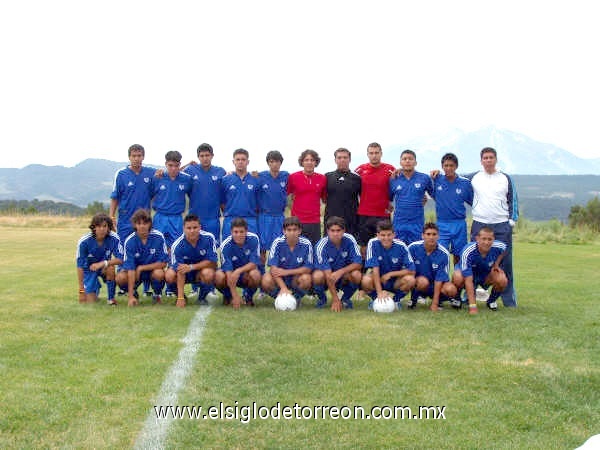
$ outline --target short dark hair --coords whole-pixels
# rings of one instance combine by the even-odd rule
[[[338,226],[345,230],[346,228],[345,220],[342,218],[338,216],[332,216],[327,219],[325,226],[326,224],[326,230],[328,230],[332,227],[337,225]]]
[[[135,224],[139,222],[148,223],[152,223],[152,217],[150,211],[146,209],[141,208],[137,210],[136,210],[133,215],[132,215],[130,220],[132,224]]]
[[[335,150],[334,154],[334,158],[338,156],[336,155],[339,153],[347,153],[349,157],[350,160],[351,158],[351,152],[346,148],[341,147],[336,150]]]
[[[131,156],[131,153],[135,151],[140,151],[145,157],[145,150],[143,146],[138,144],[134,144],[130,146],[128,150],[128,156]]]
[[[313,150],[309,149],[303,151],[298,159],[299,165],[302,166],[302,163],[304,159],[308,156],[312,156],[315,161],[315,166],[318,166],[321,160],[317,152]]]
[[[428,222],[424,224],[423,229],[423,234],[426,230],[430,229],[433,229],[437,231],[439,234],[439,228],[436,223],[432,222]]]
[[[95,237],[95,228],[103,223],[106,223],[110,231],[115,231],[115,227],[111,217],[105,213],[96,213],[92,218],[89,227],[91,231],[93,236]]]
[[[197,149],[197,156],[198,156],[203,152],[208,152],[212,155],[214,155],[213,148],[210,144],[206,143],[203,143],[199,145]]]
[[[480,159],[482,158],[485,153],[493,153],[496,158],[497,158],[497,153],[495,149],[491,147],[486,147],[482,149],[480,153]]]
[[[480,235],[481,232],[484,231],[482,232],[492,233],[494,236],[495,234],[494,230],[491,227],[485,226],[478,231],[477,235]]]
[[[194,214],[187,214],[184,219],[184,223],[189,222],[196,221],[200,224],[200,220],[198,216]]]
[[[416,154],[413,150],[407,149],[406,149],[401,152],[401,157],[406,154],[408,154],[412,155],[415,159],[416,161]]]
[[[276,150],[272,150],[274,151],[269,151],[266,156],[266,161],[267,163],[271,160],[282,162],[283,162],[283,158],[282,154],[278,151]]]
[[[165,155],[165,161],[167,162],[172,161],[180,163],[182,158],[182,156],[180,152],[176,151],[168,151]]]
[[[393,226],[390,220],[388,219],[384,219],[379,221],[376,223],[376,231],[378,232],[383,231],[387,231],[392,230],[393,232]]]
[[[231,223],[230,227],[232,231],[234,227],[242,227],[247,230],[248,230],[248,224],[246,220],[244,218],[240,217],[235,217],[231,222]]]
[[[445,161],[450,161],[455,163],[458,168],[458,160],[457,156],[453,153],[447,153],[443,155],[441,159],[441,165],[443,165]]]
[[[367,149],[371,147],[375,148],[379,148],[380,150],[382,149],[380,144],[376,142],[373,142],[368,145]]]
[[[233,153],[233,157],[234,159],[237,154],[241,154],[245,155],[249,160],[249,152],[246,150],[242,148],[237,148]]]
[[[302,225],[299,219],[295,216],[285,217],[283,224],[283,228],[284,230],[288,227],[293,226],[297,226],[301,231],[302,229]]]

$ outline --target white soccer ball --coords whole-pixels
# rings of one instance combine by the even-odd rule
[[[297,305],[296,299],[293,295],[289,294],[281,293],[276,297],[274,305],[276,310],[281,311],[292,311],[296,309]]]
[[[479,286],[476,290],[476,301],[483,302],[487,302],[490,296],[488,290],[480,287]]]
[[[378,298],[373,302],[373,311],[380,313],[393,313],[396,309],[396,305],[394,301],[391,297],[386,297],[382,299]]]
[[[218,303],[219,299],[220,298],[218,293],[217,292],[213,290],[208,293],[205,298],[210,305],[215,305]]]

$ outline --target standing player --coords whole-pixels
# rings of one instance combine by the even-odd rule
[[[164,269],[168,261],[167,247],[162,233],[152,228],[152,218],[149,210],[140,209],[135,212],[131,218],[135,231],[128,236],[124,243],[124,260],[121,271],[117,273],[117,282],[121,288],[126,288],[128,293],[128,306],[136,306],[138,303],[136,290],[141,282],[151,283],[153,290],[153,303],[161,303],[161,294],[164,283]]]
[[[292,294],[296,299],[298,306],[312,285],[311,274],[313,267],[313,248],[309,240],[302,235],[302,225],[297,217],[286,217],[283,226],[283,235],[274,240],[269,253],[269,271],[263,275],[261,286],[262,290],[275,299],[279,293]]]
[[[315,270],[313,274],[313,287],[318,297],[317,308],[325,307],[327,301],[325,293],[325,286],[329,290],[332,301],[331,310],[337,312],[342,311],[342,304],[345,308],[352,309],[353,305],[351,298],[359,287],[361,282],[362,259],[358,245],[355,239],[351,234],[345,233],[345,224],[342,218],[333,216],[326,222],[327,236],[321,238],[315,247]],[[339,298],[337,288],[342,290],[343,294],[341,299]]]
[[[155,170],[151,168],[142,166],[145,155],[145,148],[137,143],[128,148],[129,166],[118,170],[115,175],[114,179],[109,212],[111,217],[117,228],[117,232],[123,245],[124,241],[134,230],[131,222],[131,218],[135,211],[139,209],[150,209],[152,194],[152,184]],[[118,295],[123,295],[126,293],[122,291]],[[118,210],[118,219],[115,217]],[[145,291],[148,291],[147,286],[145,286]]]
[[[325,174],[327,182],[327,201],[324,216],[324,225],[330,217],[335,216],[342,217],[346,225],[346,231],[356,237],[359,230],[358,225],[357,211],[359,204],[359,198],[361,191],[361,178],[356,174],[351,172],[349,168],[351,159],[351,154],[349,150],[345,148],[338,148],[334,154],[337,170]]]
[[[407,244],[420,240],[424,223],[424,200],[427,194],[432,195],[433,189],[433,184],[431,179],[428,175],[414,170],[417,164],[415,151],[410,150],[404,150],[401,154],[400,164],[402,169],[398,177],[391,179],[389,185],[389,191],[394,203],[393,225],[396,237]]]
[[[186,207],[186,198],[192,190],[192,178],[187,174],[180,172],[180,168],[182,156],[180,152],[176,151],[169,151],[165,155],[166,172],[155,178],[153,189],[153,201],[152,206],[156,213],[153,222],[155,228],[163,234],[168,248],[170,248],[175,240],[180,236],[183,225],[182,215]]]
[[[362,289],[369,294],[373,301],[376,297],[380,299],[387,297],[386,292],[391,294],[398,308],[402,299],[415,285],[415,266],[407,247],[403,242],[395,238],[392,224],[389,219],[383,219],[377,223],[377,236],[369,240],[367,247],[367,257],[365,265],[371,271],[363,276],[362,283]]]
[[[439,243],[454,254],[454,265],[458,263],[461,251],[467,243],[466,204],[472,205],[473,193],[471,182],[468,178],[458,176],[456,172],[458,165],[458,158],[452,153],[446,153],[441,160],[442,167],[444,174],[440,176],[438,170],[432,171],[432,175],[434,184],[433,195],[436,205],[437,224],[439,228]]]
[[[114,225],[111,218],[103,213],[98,213],[93,216],[89,227],[91,231],[80,238],[77,245],[76,260],[79,289],[79,303],[92,303],[96,301],[100,287],[99,277],[106,282],[108,292],[107,301],[109,305],[117,305],[115,298],[115,266],[123,263],[123,249],[119,238],[114,229]]]
[[[258,173],[259,180],[258,203],[259,208],[258,225],[261,247],[261,261],[263,265],[265,264],[266,252],[271,246],[275,238],[281,235],[284,219],[284,212],[287,205],[287,186],[289,174],[285,171],[280,170],[283,161],[283,157],[279,151],[271,151],[267,153],[266,160],[269,170]]]
[[[302,225],[302,229],[303,235],[309,239],[313,245],[320,239],[321,235],[321,201],[325,201],[326,197],[326,179],[324,175],[315,172],[315,168],[320,164],[320,158],[317,152],[313,150],[306,150],[301,153],[298,161],[303,170],[293,173],[289,176],[287,192],[292,195],[292,202],[291,215],[298,217]]]
[[[421,241],[416,241],[410,244],[408,248],[415,265],[416,273],[416,281],[408,307],[414,309],[417,304],[417,299],[419,296],[432,298],[431,310],[435,311],[439,310],[442,300],[447,299],[451,299],[453,307],[460,307],[460,300],[456,299],[457,291],[456,286],[450,282],[449,273],[450,262],[448,250],[439,243],[439,232],[438,227],[435,223],[429,222],[424,225]]]
[[[244,290],[244,301],[247,306],[254,306],[252,298],[261,282],[260,263],[260,243],[257,235],[248,231],[248,226],[244,218],[236,218],[232,220],[230,236],[223,241],[220,248],[221,252],[221,268],[216,272],[215,283],[217,287],[223,294],[225,306],[231,304],[237,310],[243,301],[236,288],[241,286]]]
[[[220,167],[212,165],[212,161],[214,154],[212,146],[206,143],[202,143],[197,149],[197,156],[200,164],[191,163],[184,169],[184,173],[190,175],[193,180],[189,203],[189,213],[198,216],[201,222],[203,230],[212,233],[219,244],[221,237],[221,224],[220,220],[221,210],[221,182],[226,173],[224,169]]]
[[[382,220],[389,219],[390,211],[389,180],[395,170],[394,166],[381,161],[382,153],[382,148],[378,143],[374,142],[368,145],[367,151],[367,155],[369,162],[358,166],[355,171],[361,177],[361,187],[360,202],[358,208],[358,226],[359,230],[357,239],[361,247],[361,255],[365,256],[367,242],[377,234],[377,223]]]
[[[512,263],[512,234],[513,228],[519,216],[517,192],[510,176],[496,168],[497,160],[497,151],[490,147],[485,147],[480,153],[483,170],[476,173],[471,178],[474,194],[472,213],[473,219],[471,230],[471,241],[475,238],[481,228],[488,227],[492,229],[497,240],[504,242],[507,246],[507,255],[503,258],[501,266],[508,279],[508,284],[502,296],[503,306],[512,307],[517,307],[517,296],[513,285],[514,281]]]
[[[223,239],[231,233],[231,223],[234,218],[244,218],[248,225],[248,230],[254,233],[258,232],[257,220],[258,210],[258,185],[257,180],[248,173],[247,169],[249,162],[249,154],[247,150],[241,148],[233,151],[233,161],[235,168],[235,172],[227,175],[222,179],[221,194],[221,200],[223,204],[223,213],[224,217],[223,226]]]
[[[215,270],[217,261],[216,244],[214,236],[210,233],[202,231],[198,217],[194,215],[189,214],[184,218],[183,234],[175,240],[171,249],[170,264],[165,274],[166,283],[177,283],[177,299],[176,306],[185,308],[185,300],[184,289],[186,283],[197,283],[200,287],[198,299],[199,303],[204,303],[200,300],[205,299],[206,295],[214,289]]]
[[[492,290],[486,304],[493,312],[497,310],[497,300],[506,288],[508,283],[508,279],[505,273],[500,267],[500,263],[507,253],[507,247],[505,243],[494,239],[494,231],[488,227],[483,227],[477,233],[475,242],[469,243],[464,249],[461,255],[460,266],[453,272],[453,282],[459,289],[464,287],[467,295],[470,314],[476,314],[477,310],[475,288],[481,285],[485,290],[492,286]]]

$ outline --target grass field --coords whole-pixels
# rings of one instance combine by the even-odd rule
[[[514,250],[520,306],[517,310],[483,311],[473,318],[464,311],[445,311],[435,314],[423,309],[379,316],[368,311],[366,303],[360,302],[355,310],[337,314],[307,307],[292,313],[277,313],[269,304],[236,312],[221,306],[211,308],[194,366],[179,393],[176,405],[257,405],[362,406],[444,406],[444,420],[253,420],[246,424],[236,420],[174,420],[169,425],[166,448],[224,447],[229,448],[375,448],[573,448],[600,431],[599,294],[600,245],[550,245],[518,243]],[[97,305],[78,305],[74,260],[76,239],[85,232],[85,224],[53,223],[51,227],[0,222],[0,448],[133,448],[169,371],[186,342],[182,341],[200,308],[194,305],[182,311],[170,305],[111,308],[105,305],[105,289]]]

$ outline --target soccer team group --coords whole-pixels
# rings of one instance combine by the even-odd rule
[[[293,295],[299,307],[304,296],[312,296],[318,309],[330,304],[333,311],[353,308],[352,298],[359,289],[371,297],[370,306],[388,299],[412,309],[429,297],[431,311],[441,309],[444,302],[459,310],[467,302],[469,314],[477,314],[476,293],[487,297],[486,306],[495,311],[500,297],[505,307],[517,307],[512,268],[512,229],[518,217],[517,195],[511,177],[496,168],[497,153],[489,146],[480,151],[482,170],[467,176],[458,176],[458,158],[450,152],[441,157],[441,169],[427,174],[416,171],[416,154],[411,150],[402,151],[399,168],[383,162],[381,145],[372,142],[367,148],[368,162],[350,170],[351,152],[341,147],[334,154],[337,170],[324,174],[314,172],[321,159],[315,150],[304,150],[297,161],[303,170],[290,174],[280,169],[284,158],[277,150],[266,154],[267,171],[248,173],[249,153],[244,148],[233,151],[234,170],[230,173],[212,164],[214,153],[210,144],[201,144],[197,150],[198,161],[181,166],[182,154],[172,150],[165,154],[165,168],[157,170],[142,165],[146,153],[141,145],[132,145],[128,151],[130,164],[115,174],[109,214],[95,214],[88,233],[79,239],[76,256],[80,303],[96,302],[102,281],[106,282],[108,303],[115,306],[117,284],[131,307],[139,303],[138,287],[143,284],[144,295],[152,295],[152,303],[161,303],[163,288],[166,296],[176,296],[178,308],[186,305],[185,285],[189,283],[198,304],[208,304],[206,298],[220,290],[224,304],[238,308],[242,305],[254,306],[255,296]],[[425,222],[424,205],[429,198],[435,201],[437,223]],[[472,205],[472,221],[469,243],[465,204]],[[290,217],[283,217],[290,195],[292,204]],[[321,219],[322,202],[326,209]]]

